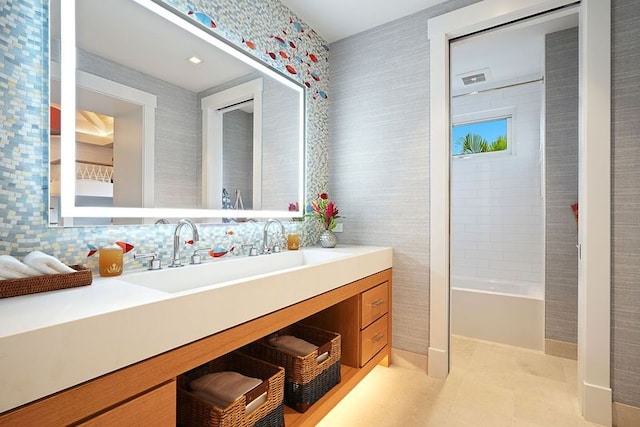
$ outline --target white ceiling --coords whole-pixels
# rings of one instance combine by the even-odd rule
[[[130,0],[111,0],[105,1],[77,2],[77,14],[83,18],[77,19],[77,37],[79,47],[100,56],[184,88],[197,92],[216,86],[254,71],[250,66],[211,46],[207,41],[198,38],[152,13]],[[186,60],[192,56],[197,56],[203,61],[199,64],[195,65]]]
[[[380,25],[414,13],[440,3],[444,3],[446,0],[332,0],[315,1],[305,0],[279,0],[328,42],[331,43]]]
[[[452,93],[470,91],[462,86],[460,75],[465,75],[478,70],[488,70],[489,79],[486,83],[478,85],[474,90],[529,78],[538,78],[543,75],[544,57],[544,34],[578,25],[577,14],[552,18],[544,17],[463,40],[452,44],[451,57]],[[321,2],[305,0],[279,0],[289,9],[330,43],[400,18],[444,2],[444,0],[326,0]]]

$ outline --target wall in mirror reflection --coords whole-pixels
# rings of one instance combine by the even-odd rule
[[[202,174],[202,116],[200,102],[203,97],[255,78],[260,73],[253,73],[224,85],[196,93],[79,49],[77,56],[77,69],[154,95],[157,101],[155,112],[152,206],[145,206],[140,188],[145,178],[143,169],[132,162],[132,158],[142,157],[143,153],[133,153],[118,142],[118,128],[124,128],[124,117],[113,117],[115,131],[112,145],[112,166],[117,172],[114,180],[113,199],[108,201],[104,194],[84,194],[77,190],[76,206],[106,206],[192,208],[204,208]],[[235,117],[224,121],[230,125],[225,132],[224,173],[224,187],[232,196],[232,208],[286,210],[288,204],[295,201],[298,188],[298,130],[299,104],[296,93],[270,78],[262,77],[264,84],[262,125],[262,158],[254,160],[252,155],[253,137],[251,124],[252,116],[247,114],[241,120],[242,110],[234,111]],[[78,109],[88,108],[95,110],[112,107],[96,100],[101,95],[78,90]],[[108,218],[82,219],[75,218],[72,225],[136,224],[143,220],[128,219],[112,220]],[[76,153],[78,162],[96,163],[95,150],[87,150],[87,145],[78,141]],[[254,205],[253,164],[260,160],[262,178],[258,206]],[[51,80],[51,104],[59,103],[59,81]],[[52,194],[52,224],[57,223],[58,194]],[[59,157],[59,145],[52,139],[52,158]],[[60,55],[52,48],[52,61],[56,61]],[[238,194],[241,198],[241,207],[237,203]],[[98,115],[107,111],[92,111]]]

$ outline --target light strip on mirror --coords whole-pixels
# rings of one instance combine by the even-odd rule
[[[76,159],[75,144],[76,86],[76,60],[75,1],[60,1],[60,16],[61,58],[60,62],[61,70],[61,148],[61,186],[65,189],[61,193],[61,216],[72,216],[75,205],[75,163]],[[63,167],[65,159],[69,163],[68,167]]]
[[[185,217],[212,218],[229,216],[262,218],[277,217],[302,217],[304,213],[304,143],[305,130],[304,115],[305,109],[304,88],[255,59],[248,57],[243,53],[200,28],[186,19],[182,19],[169,10],[151,0],[131,0],[173,24],[196,36],[263,73],[300,94],[299,121],[300,125],[298,150],[299,173],[299,208],[297,212],[275,211],[236,210],[230,211],[203,209],[110,207],[83,207],[75,206],[75,127],[76,93],[76,24],[75,9],[76,1],[61,1],[61,100],[62,108],[61,157],[64,162],[73,166],[61,167],[61,186],[65,189],[61,193],[61,217],[93,217],[144,218],[161,217],[176,218]]]
[[[306,182],[305,177],[306,164],[305,153],[306,128],[305,117],[305,96],[307,92],[303,91],[302,95],[299,100],[299,122],[302,126],[299,126],[299,140],[301,143],[298,149],[298,164],[303,166],[299,168],[298,179],[298,191],[299,197],[298,206],[299,208],[297,217],[303,217],[306,208],[305,193]]]
[[[271,218],[294,217],[301,216],[303,209],[301,209],[299,215],[292,211],[290,215],[285,215],[286,211],[261,210],[263,211],[245,210],[218,210],[196,209],[172,208],[152,208],[153,216],[149,215],[150,209],[140,208],[132,208],[104,207],[100,208],[90,207],[74,207],[73,212],[75,216],[84,217],[102,218],[108,215],[119,218],[182,218],[186,217],[193,218],[218,218],[222,217],[245,218]]]

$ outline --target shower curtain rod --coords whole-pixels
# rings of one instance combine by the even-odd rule
[[[465,96],[476,95],[476,94],[488,92],[503,89],[514,87],[527,84],[544,81],[544,77],[539,77],[541,78],[515,83],[509,84],[502,86],[493,88],[489,88],[456,95],[452,96],[452,98],[456,98]]]

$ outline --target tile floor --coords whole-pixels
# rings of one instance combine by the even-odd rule
[[[441,427],[503,427],[574,427],[597,426],[583,420],[578,412],[576,394],[576,373],[577,365],[575,361],[546,355],[535,351],[454,336],[452,340],[452,370],[446,381],[431,378],[416,368],[393,366],[386,368],[378,366],[337,406],[321,422],[318,427],[391,427],[395,426],[410,427],[434,426]]]

